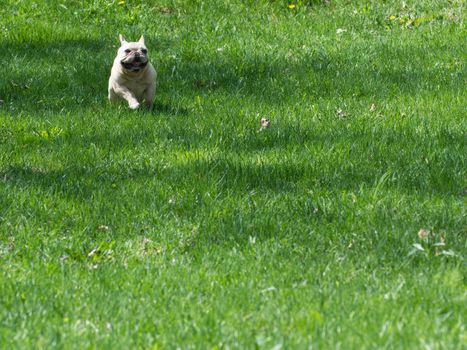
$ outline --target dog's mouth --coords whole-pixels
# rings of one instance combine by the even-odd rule
[[[136,72],[141,70],[147,65],[148,61],[143,62],[139,60],[135,60],[131,62],[127,62],[121,61],[122,66],[127,70],[129,71]]]

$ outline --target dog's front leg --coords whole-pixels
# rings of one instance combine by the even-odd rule
[[[152,110],[155,92],[156,89],[155,84],[151,84],[145,91],[144,94],[145,104],[148,109],[148,110]]]
[[[120,85],[120,86],[114,88],[115,93],[117,94],[128,102],[129,106],[131,109],[135,109],[139,108],[140,104],[134,95],[130,90],[125,87]]]
[[[115,92],[113,88],[109,88],[108,93],[108,98],[111,103],[116,103],[119,99],[119,97]]]

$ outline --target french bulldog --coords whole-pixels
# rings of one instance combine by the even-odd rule
[[[137,42],[128,42],[120,33],[119,38],[121,45],[118,51],[111,70],[108,88],[108,97],[110,102],[116,102],[122,98],[127,101],[131,109],[138,109],[143,102],[149,110],[152,109],[156,87],[156,71],[149,61],[148,50],[145,44],[143,35]]]

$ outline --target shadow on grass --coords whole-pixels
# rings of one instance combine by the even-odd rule
[[[194,151],[188,158],[165,160],[154,160],[149,163],[144,161],[107,165],[105,159],[90,165],[87,160],[79,161],[58,170],[52,170],[28,166],[6,166],[0,172],[0,183],[26,188],[38,188],[42,191],[76,199],[85,202],[98,193],[110,193],[119,194],[119,190],[151,192],[157,189],[176,189],[182,193],[202,193],[213,191],[219,194],[234,193],[241,195],[252,191],[271,194],[303,192],[312,189],[324,193],[359,192],[361,188],[375,188],[384,179],[384,188],[392,188],[412,193],[443,197],[449,196],[459,198],[463,196],[462,178],[459,160],[454,158],[444,159],[428,164],[416,157],[400,159],[397,154],[389,155],[383,150],[374,148],[366,154],[364,149],[341,149],[337,151],[320,152],[327,146],[323,143],[312,152],[305,150],[297,150],[266,157],[256,152],[238,152],[231,150],[226,152],[206,153]],[[138,201],[137,195],[131,199]]]
[[[299,101],[304,95],[314,98],[359,98],[364,97],[385,98],[400,94],[414,94],[435,89],[460,88],[462,76],[454,77],[447,68],[436,68],[418,67],[408,62],[405,67],[385,56],[387,49],[381,51],[381,62],[387,62],[384,66],[375,64],[365,57],[358,60],[346,57],[348,53],[332,54],[317,51],[301,57],[298,61],[290,62],[285,58],[279,59],[271,54],[251,54],[246,57],[219,55],[188,55],[186,60],[177,63],[159,52],[161,59],[156,62],[159,73],[159,95],[166,99],[171,92],[175,92],[180,96],[194,96],[218,91],[247,100],[254,100],[264,104],[275,104],[291,100]],[[33,42],[24,44],[0,42],[0,57],[4,63],[4,76],[0,83],[0,97],[11,112],[27,112],[71,110],[87,108],[91,106],[104,107],[106,100],[107,82],[116,47],[103,40],[79,39],[54,42]],[[176,107],[159,98],[156,105],[155,113],[169,114],[186,113],[186,107]],[[425,49],[421,47],[413,47],[410,54],[423,58]],[[393,60],[406,56],[403,48],[396,52],[391,51]]]
[[[249,234],[265,239],[284,234],[284,229],[281,225],[285,218],[291,222],[301,222],[297,231],[304,233],[306,224],[327,225],[339,221],[342,198],[352,193],[356,194],[374,191],[376,203],[388,194],[399,193],[410,196],[422,202],[438,197],[440,202],[461,197],[460,178],[449,173],[455,166],[441,163],[437,166],[427,166],[423,169],[402,164],[394,171],[397,159],[387,160],[384,154],[377,155],[375,159],[370,159],[357,152],[334,159],[332,154],[320,157],[297,154],[294,160],[280,159],[270,160],[258,158],[257,154],[242,154],[236,158],[217,154],[185,161],[136,166],[133,162],[117,166],[105,166],[83,162],[57,170],[44,169],[24,166],[10,166],[0,171],[0,186],[4,184],[14,199],[18,190],[38,199],[51,196],[58,206],[62,199],[70,200],[85,208],[94,207],[104,215],[118,212],[118,221],[124,222],[129,217],[136,217],[143,221],[154,215],[162,217],[175,217],[182,222],[200,223],[203,236],[195,240],[204,243],[247,243]],[[275,209],[271,206],[257,210],[265,216],[259,220],[248,207],[252,193],[264,203],[275,198],[286,198],[291,202]],[[330,205],[329,213],[318,210],[316,197],[331,198],[335,203]],[[211,222],[211,216],[226,207],[230,208],[228,212]],[[384,225],[393,225],[390,212],[385,213],[387,222],[383,220]],[[314,199],[309,203],[304,201],[308,195]],[[170,204],[173,197],[177,198],[176,204]],[[250,219],[255,221],[254,226],[247,223]],[[10,206],[0,200],[0,205]],[[40,208],[32,207],[32,213]],[[393,173],[386,174],[388,167]],[[366,200],[373,203],[370,195]],[[408,163],[416,160],[406,159]],[[292,237],[296,232],[289,232]]]
[[[362,187],[373,187],[389,168],[399,172],[397,181],[385,185],[399,187],[409,191],[444,196],[458,194],[459,181],[449,176],[449,169],[455,169],[460,162],[447,165],[415,167],[417,155],[403,159],[389,159],[383,151],[375,159],[365,158],[361,148],[353,154],[342,154],[340,159],[324,158],[319,162],[301,152],[301,162],[254,162],[246,152],[303,145],[312,141],[327,147],[331,141],[338,143],[349,136],[340,135],[335,139],[324,133],[318,135],[309,130],[288,131],[279,137],[248,135],[240,142],[238,136],[230,134],[228,151],[237,150],[245,159],[230,159],[226,157],[195,159],[165,167],[144,167],[96,168],[88,164],[78,164],[59,170],[51,170],[20,166],[8,166],[0,172],[0,182],[24,188],[36,187],[44,191],[86,202],[99,192],[118,194],[122,186],[141,188],[145,192],[160,186],[198,192],[214,188],[221,193],[230,192],[243,194],[249,191],[280,193],[315,188],[325,192],[355,191]],[[460,77],[448,81],[451,72],[443,68],[434,69],[407,67],[377,67],[364,60],[358,64],[342,56],[317,53],[299,62],[276,61],[264,54],[248,57],[202,56],[193,61],[181,61],[172,76],[173,63],[168,57],[158,62],[160,89],[164,97],[172,90],[183,96],[220,91],[225,94],[257,101],[266,105],[276,105],[284,100],[299,99],[304,94],[314,98],[356,98],[368,96],[384,98],[392,94],[415,94],[441,86],[442,90],[460,87]],[[25,46],[10,42],[0,44],[5,74],[0,83],[0,98],[5,100],[5,108],[13,113],[85,109],[94,104],[99,112],[106,102],[106,85],[115,50],[102,40],[81,39],[52,43],[32,43]],[[136,139],[148,141],[172,139],[183,147],[196,149],[207,136],[206,129],[197,129],[180,126],[155,132],[146,129],[142,121],[138,134],[131,130],[117,134],[90,135],[88,139],[74,135],[67,141],[84,143],[97,142],[105,143],[114,149],[135,145]],[[156,103],[155,114],[188,115],[187,106],[176,106],[159,99]],[[351,141],[364,147],[366,139],[372,135],[364,135]],[[5,58],[17,52],[25,53],[14,61]],[[414,48],[412,55],[422,55],[423,48]],[[392,144],[397,148],[397,138]]]
[[[156,96],[156,101],[155,99],[153,110],[150,112],[153,114],[160,114],[172,116],[184,116],[188,115],[189,111],[188,109],[182,106],[177,105],[173,104],[165,103],[157,99],[157,94]]]

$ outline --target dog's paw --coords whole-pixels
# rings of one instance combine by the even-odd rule
[[[139,108],[140,106],[141,105],[137,102],[130,102],[129,105],[130,109],[133,109],[134,110]]]
[[[145,104],[146,109],[150,111],[153,109],[153,105],[152,101],[150,102],[146,101]]]

